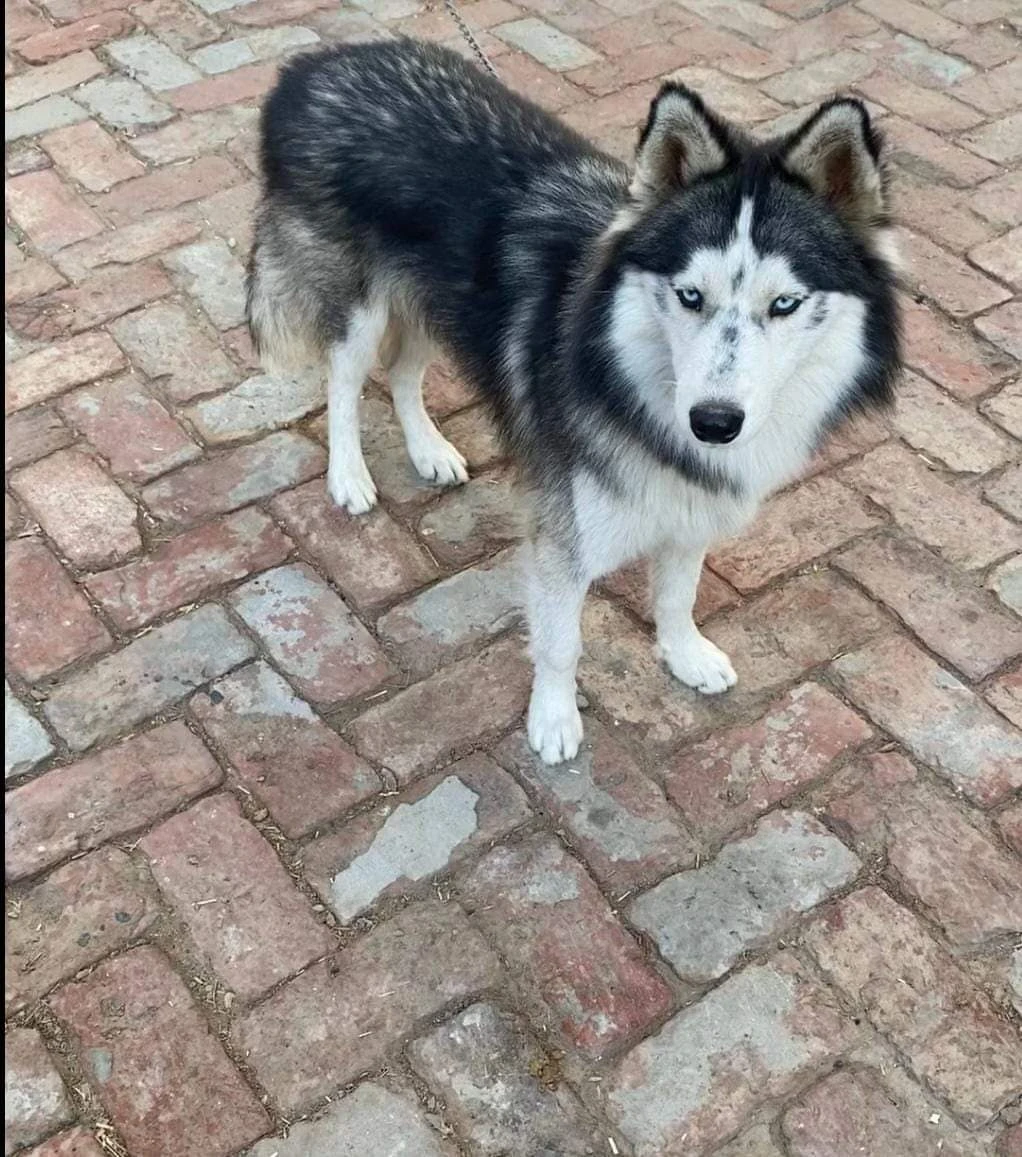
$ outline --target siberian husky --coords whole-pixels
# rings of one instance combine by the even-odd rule
[[[857,99],[831,99],[788,134],[760,142],[712,111],[694,91],[668,80],[653,99],[631,168],[608,156],[547,113],[443,47],[404,39],[331,48],[297,58],[286,68],[263,110],[261,150],[264,189],[250,269],[248,308],[253,337],[268,369],[287,372],[315,362],[328,364],[329,493],[354,516],[372,508],[377,494],[360,446],[359,399],[368,373],[383,360],[411,460],[419,474],[443,487],[466,481],[466,460],[440,433],[422,405],[422,376],[437,350],[445,351],[486,401],[532,497],[532,530],[525,546],[528,620],[534,679],[527,723],[530,744],[547,763],[573,758],[583,735],[575,687],[583,598],[593,580],[640,556],[652,559],[658,653],[679,681],[708,695],[724,692],[737,681],[730,659],[695,628],[692,609],[705,550],[748,524],[763,498],[799,475],[826,434],[850,414],[889,404],[899,363],[899,325],[880,139]]]

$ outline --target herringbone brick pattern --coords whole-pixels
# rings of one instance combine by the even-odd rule
[[[732,652],[741,685],[723,700],[704,700],[670,682],[651,656],[643,574],[614,575],[588,602],[583,669],[588,744],[570,767],[539,766],[521,736],[527,681],[510,547],[520,533],[507,470],[478,406],[453,376],[433,373],[430,404],[474,470],[466,488],[440,495],[413,478],[381,386],[366,394],[369,457],[384,503],[356,522],[326,502],[322,383],[269,381],[255,365],[243,325],[242,278],[256,192],[255,111],[284,55],[317,42],[410,32],[466,49],[443,7],[414,0],[6,0],[7,718],[7,1152],[145,1157],[619,1154],[637,1157],[967,1157],[1021,1154],[1022,890],[1022,392],[1022,18],[1017,0],[466,0],[461,9],[503,78],[624,156],[660,76],[677,71],[726,114],[769,131],[839,88],[865,96],[891,142],[894,190],[908,265],[909,371],[891,424],[865,423],[829,445],[809,479],[774,500],[750,534],[712,557],[699,608],[708,634]]]

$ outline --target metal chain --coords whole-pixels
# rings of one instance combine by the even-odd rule
[[[459,30],[481,64],[493,77],[498,78],[498,74],[481,47],[473,32],[459,12],[456,5],[455,0],[444,0],[445,8],[457,26]]]

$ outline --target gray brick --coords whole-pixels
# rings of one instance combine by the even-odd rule
[[[655,940],[661,952],[681,976],[695,982],[706,982],[725,975],[742,953],[778,934],[796,915],[808,911],[835,890],[853,879],[860,867],[859,859],[812,817],[800,812],[776,812],[762,819],[751,837],[726,845],[713,862],[700,869],[674,874],[630,905],[630,918]]]
[[[221,675],[255,653],[252,644],[233,627],[220,607],[209,605],[193,611],[138,638],[118,652],[66,680],[53,692],[44,709],[48,719],[74,750],[82,750],[97,740],[140,722],[170,706],[201,685]]]
[[[218,329],[229,329],[241,324],[245,319],[245,273],[242,265],[224,240],[217,238],[183,247],[164,257],[164,263],[182,276],[186,290],[195,297]]]
[[[530,17],[496,26],[491,31],[505,41],[521,49],[553,71],[566,71],[597,63],[602,59],[598,54],[577,40],[537,18]]]
[[[131,130],[143,126],[159,124],[172,118],[173,110],[152,96],[137,81],[121,78],[99,78],[76,90],[77,97],[92,112],[111,127]]]
[[[153,36],[142,34],[109,43],[105,48],[111,57],[133,78],[137,79],[148,88],[158,91],[170,90],[201,79],[201,74]]]
[[[5,683],[5,780],[28,771],[53,752],[53,746],[44,728],[28,711],[14,695],[9,685]]]
[[[41,1140],[55,1128],[73,1119],[73,1111],[61,1078],[38,1032],[30,1028],[15,1028],[5,1038],[5,1154]]]
[[[10,141],[78,123],[88,119],[88,113],[66,95],[53,95],[14,111],[5,113],[5,140]]]
[[[230,71],[256,61],[256,57],[245,39],[237,39],[206,46],[191,54],[190,60],[196,67],[209,74],[216,74]]]
[[[205,441],[214,444],[245,438],[290,424],[325,404],[325,386],[319,371],[296,377],[281,377],[262,375],[250,377],[228,392],[202,401],[185,412]]]

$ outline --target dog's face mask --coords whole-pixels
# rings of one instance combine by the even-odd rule
[[[699,98],[681,87],[667,86],[655,101],[641,139],[631,191],[633,201],[614,306],[613,340],[619,363],[636,386],[645,405],[686,445],[710,456],[750,442],[769,422],[796,423],[810,412],[832,413],[870,358],[868,330],[873,265],[884,260],[887,238],[878,143],[864,108],[857,101],[832,101],[786,138],[760,146],[706,110]]]

